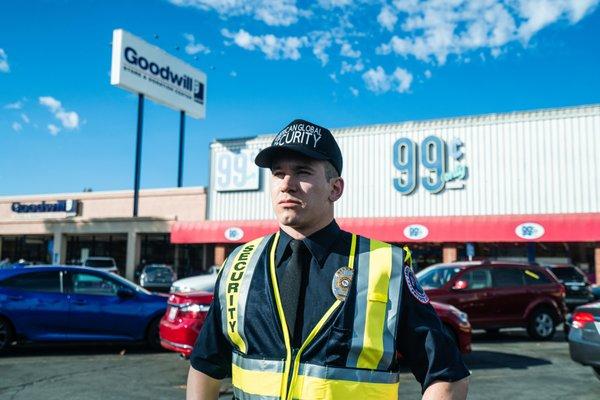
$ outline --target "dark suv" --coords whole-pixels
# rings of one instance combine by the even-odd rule
[[[594,300],[591,285],[587,278],[581,270],[575,266],[571,265],[547,265],[546,267],[558,278],[559,282],[563,284],[566,290],[565,302],[567,306],[571,311],[576,307],[590,302]]]
[[[564,302],[565,290],[556,277],[540,266],[516,263],[489,261],[478,261],[474,262],[460,262],[432,265],[417,274],[418,281],[431,299],[440,302],[450,304],[467,313],[473,329],[485,329],[490,332],[494,332],[501,328],[512,327],[525,327],[532,338],[540,340],[550,340],[554,335],[557,325],[563,322],[567,311]]]

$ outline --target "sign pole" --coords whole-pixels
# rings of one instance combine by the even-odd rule
[[[139,189],[140,185],[141,151],[142,145],[143,110],[144,100],[144,96],[142,93],[138,93],[138,114],[137,125],[136,148],[135,170],[134,187],[134,198],[133,213],[133,217],[137,217],[138,215]]]
[[[180,113],[180,122],[179,153],[178,176],[178,188],[182,187],[183,171],[184,147],[185,123],[185,111],[181,110]]]

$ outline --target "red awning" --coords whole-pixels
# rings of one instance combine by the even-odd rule
[[[496,216],[470,216],[387,218],[349,218],[337,220],[341,227],[345,230],[383,241],[400,243],[409,242],[587,242],[600,241],[600,213],[587,213],[585,214],[563,214]],[[275,220],[176,222],[171,229],[171,242],[176,244],[195,243],[242,243],[275,232],[278,226]]]

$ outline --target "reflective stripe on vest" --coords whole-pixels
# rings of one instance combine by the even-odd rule
[[[359,264],[356,283],[357,291],[353,332],[350,349],[346,365],[352,368],[361,368],[375,370],[386,370],[392,365],[395,355],[395,344],[396,330],[398,318],[398,308],[401,288],[403,265],[403,253],[402,249],[380,241],[365,239],[362,243],[368,242],[369,252],[361,252],[359,256]]]
[[[221,306],[223,329],[228,335],[230,340],[240,352],[246,353],[247,349],[247,341],[244,332],[244,319],[246,303],[249,292],[249,287],[257,264],[271,236],[256,239],[238,248],[237,252],[229,257],[223,268],[223,276],[221,279],[219,289],[219,301]]]
[[[340,398],[357,399],[397,398],[399,381],[399,375],[393,372],[361,370],[323,366],[307,363],[301,363],[299,367],[299,374],[295,379],[291,394],[291,399],[336,399]],[[232,382],[236,398],[245,399],[278,399],[280,386],[284,377],[283,371],[286,363],[282,360],[249,359],[238,353],[233,353]]]

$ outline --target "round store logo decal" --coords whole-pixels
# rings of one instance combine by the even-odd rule
[[[240,240],[242,239],[244,235],[244,231],[240,228],[236,227],[231,227],[227,229],[226,229],[224,233],[224,235],[227,240],[234,241]]]
[[[545,230],[543,226],[539,224],[530,222],[520,224],[516,227],[515,232],[517,236],[523,239],[537,239],[543,236],[545,232]]]
[[[429,233],[428,228],[422,225],[416,224],[411,224],[405,228],[403,232],[405,237],[409,238],[407,239],[418,240],[423,239],[428,236]]]

